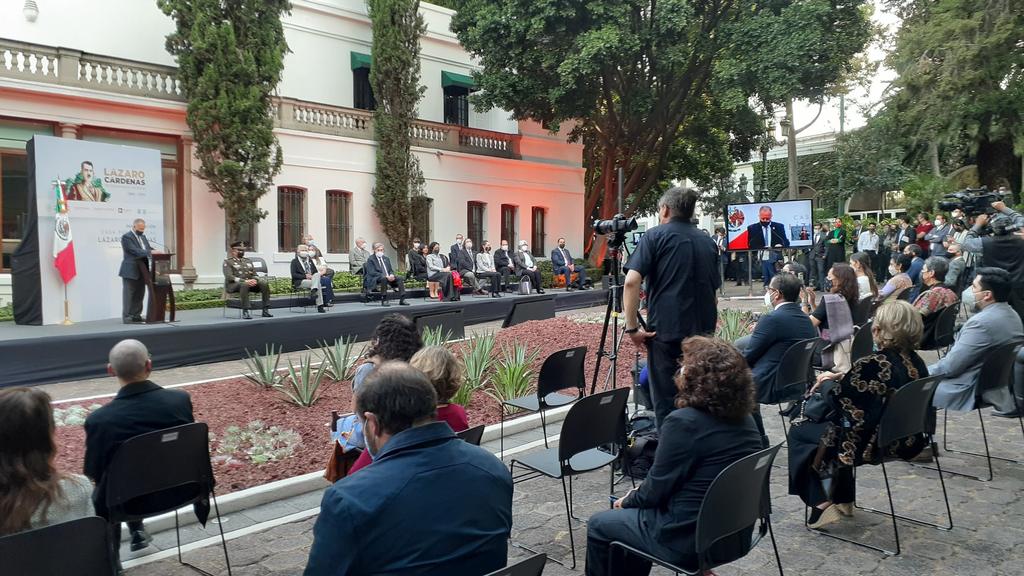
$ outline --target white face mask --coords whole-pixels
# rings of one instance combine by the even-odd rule
[[[473,246],[472,243],[467,242],[464,246],[466,250],[471,250]]]
[[[773,307],[770,292],[766,292],[764,295],[764,304],[767,309],[771,310]]]
[[[890,266],[888,270],[889,270],[890,275],[894,276],[898,274],[899,274],[899,270],[895,267],[894,266]]]
[[[935,226],[940,227],[944,226],[945,222],[943,220],[937,219],[934,222]]]
[[[507,251],[508,249],[508,245],[503,244],[502,246],[501,244],[501,250]]]
[[[310,239],[306,242],[308,246],[314,246],[316,245],[315,240],[311,239]]]
[[[521,249],[523,253],[528,252],[529,252],[528,246],[524,245],[524,247],[523,245]]]
[[[384,254],[384,252],[382,251],[376,251],[375,254],[378,257],[382,257]]]
[[[300,258],[308,258],[310,254],[308,251],[300,251],[298,254]]]

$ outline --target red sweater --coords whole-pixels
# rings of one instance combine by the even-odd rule
[[[465,409],[461,405],[455,404],[440,405],[437,409],[437,421],[443,421],[449,424],[454,432],[460,432],[469,428],[468,421]],[[368,450],[364,449],[349,471],[350,475],[372,463],[372,459]]]

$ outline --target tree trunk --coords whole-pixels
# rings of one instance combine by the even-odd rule
[[[928,141],[928,156],[932,173],[935,177],[942,177],[937,143],[933,141]]]
[[[1015,183],[1021,183],[1022,161],[1018,160],[1014,153],[1012,142],[1008,139],[994,141],[987,140],[980,142],[977,154],[977,162],[980,185],[985,185],[994,190],[1001,186],[1013,188]],[[1021,191],[1017,189],[1017,198],[1021,198]]]
[[[786,114],[790,124],[787,139],[787,178],[788,182],[787,197],[790,201],[798,199],[799,193],[798,164],[796,136],[796,128],[794,120],[792,99],[787,99],[785,106]]]

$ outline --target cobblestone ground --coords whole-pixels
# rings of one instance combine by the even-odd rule
[[[1007,576],[1024,574],[1019,551],[1024,541],[1023,507],[1024,465],[1001,462],[994,463],[995,479],[989,483],[947,475],[946,480],[955,528],[948,532],[901,522],[899,527],[903,553],[900,557],[885,557],[872,551],[807,532],[802,525],[803,509],[798,498],[787,495],[785,468],[786,454],[783,448],[772,476],[773,517],[776,538],[787,575],[826,573],[838,576],[880,574],[899,576],[942,574],[981,576]],[[515,486],[513,542],[529,546],[569,563],[569,538],[560,483],[547,479],[537,479]],[[308,553],[315,517],[228,541],[235,576],[300,575]],[[898,514],[940,521],[944,507],[937,473],[901,462],[888,467]],[[892,546],[892,525],[886,518],[857,510],[855,516],[832,526],[835,533],[860,538],[882,546]],[[575,484],[575,511],[582,519],[607,507],[608,469],[580,476]],[[996,455],[1021,458],[1024,444],[1018,423],[989,417],[985,419],[991,448]],[[767,539],[739,562],[715,570],[720,575],[769,575],[777,573],[770,543]],[[974,450],[982,449],[980,428],[975,413],[950,417],[949,439],[952,447]],[[858,503],[879,508],[887,506],[880,467],[864,467],[858,473]],[[185,553],[186,559],[216,574],[226,574],[220,545]],[[169,558],[127,570],[130,576],[169,576],[193,574]],[[576,523],[573,533],[576,540],[578,567],[575,572],[549,561],[544,575],[566,575],[583,573],[586,527]],[[985,460],[942,452],[942,468],[982,474]],[[779,419],[767,417],[771,408],[764,408],[771,438],[782,439]],[[527,553],[512,546],[509,559],[523,558]],[[616,488],[620,493],[628,487],[628,481]]]

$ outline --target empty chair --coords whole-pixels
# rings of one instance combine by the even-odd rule
[[[545,409],[569,405],[583,397],[585,392],[585,381],[584,364],[587,351],[586,346],[556,351],[546,358],[539,373],[536,394],[507,400],[502,403],[500,426],[500,457],[503,457],[503,427],[505,406],[511,406],[524,411],[540,413],[545,448],[548,447],[546,430]],[[558,393],[559,390],[573,387],[577,388],[577,396],[569,396]]]
[[[802,398],[810,384],[814,379],[813,364],[820,338],[811,338],[794,343],[785,353],[779,363],[778,368],[772,390],[759,392],[761,403],[779,405]],[[784,413],[780,410],[784,433],[789,434]]]
[[[485,425],[477,425],[479,426],[472,427],[457,433],[457,436],[461,439],[471,444],[479,446],[485,429]]]
[[[209,573],[183,561],[181,556],[178,508],[192,504],[199,519],[205,524],[209,511],[209,498],[213,499],[227,570],[230,576],[231,569],[218,508],[214,494],[215,483],[209,453],[209,433],[206,423],[192,423],[136,436],[124,442],[114,454],[106,474],[106,501],[108,509],[108,521],[112,523],[139,520],[174,510],[179,562],[203,574]]]
[[[116,574],[107,522],[103,518],[92,516],[10,535],[0,538],[0,573],[9,576],[71,575],[80,576],[112,576]]]
[[[514,564],[490,573],[484,576],[541,576],[545,567],[547,559],[546,554],[541,553],[529,557]]]

